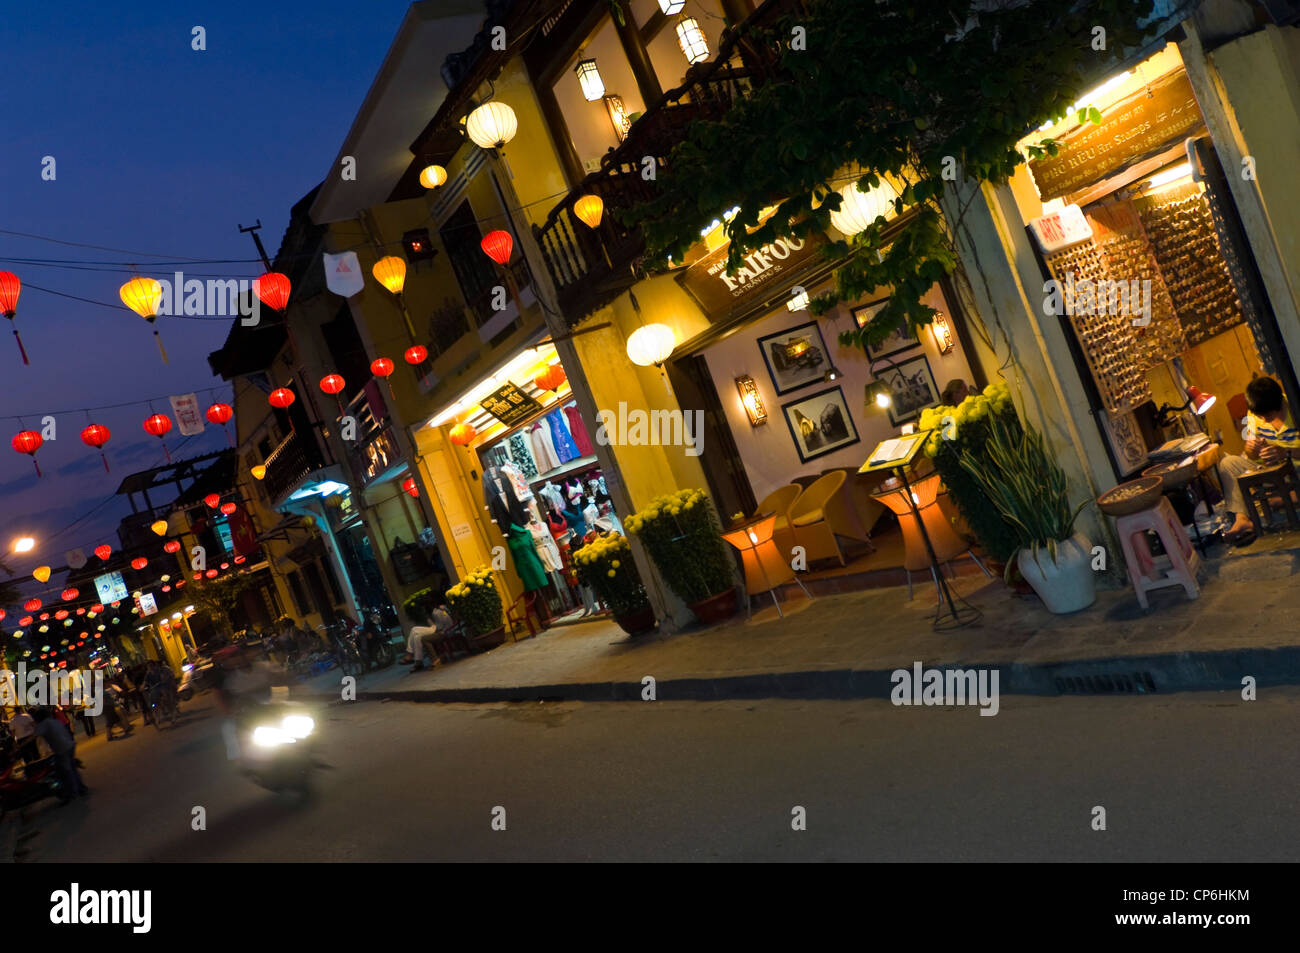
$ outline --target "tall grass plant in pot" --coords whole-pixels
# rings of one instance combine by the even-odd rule
[[[1016,534],[1015,565],[1050,611],[1063,615],[1091,606],[1097,596],[1091,563],[1091,542],[1073,528],[1077,517],[1089,501],[1070,507],[1066,475],[1049,453],[1043,435],[1029,426],[1014,432],[1004,421],[994,418],[990,424],[989,438],[981,454],[963,452],[961,462]],[[1007,575],[1013,564],[1008,560]]]

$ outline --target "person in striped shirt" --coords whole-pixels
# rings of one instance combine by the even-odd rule
[[[1245,543],[1253,536],[1253,527],[1248,515],[1246,503],[1237,483],[1237,477],[1261,467],[1273,465],[1300,454],[1300,432],[1293,425],[1282,389],[1276,381],[1268,377],[1257,377],[1248,384],[1245,393],[1248,409],[1243,455],[1226,455],[1219,463],[1226,507],[1236,517],[1226,536],[1232,542]]]

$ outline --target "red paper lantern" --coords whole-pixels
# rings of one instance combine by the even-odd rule
[[[0,311],[12,324],[16,313],[16,307],[21,290],[21,280],[11,272],[0,272]],[[13,327],[13,332],[21,353],[24,364],[30,364],[29,360],[16,327]]]
[[[175,588],[179,589],[186,584],[185,580],[179,580],[176,584]]]
[[[468,446],[473,440],[477,434],[477,430],[470,423],[461,423],[453,427],[450,432],[449,437],[452,443],[461,446]]]
[[[378,377],[386,378],[394,372],[395,366],[392,360],[385,358],[378,358],[371,362],[370,369],[372,374]]]
[[[197,581],[201,579],[202,577],[202,573],[197,572],[195,573],[194,573],[192,578]]]
[[[221,505],[220,510],[221,513],[228,516],[233,514],[237,509],[236,503],[228,502]]]
[[[233,562],[236,564],[241,564],[246,561],[246,557],[242,555],[238,555],[234,557]]]
[[[17,452],[31,456],[38,476],[42,476],[39,466],[35,460],[35,454],[42,446],[44,441],[40,433],[33,431],[20,431],[11,441],[12,448]]]
[[[71,587],[64,590],[61,594],[61,598],[65,601],[71,601],[76,599],[79,594],[79,590],[75,588]]]
[[[566,373],[559,364],[551,364],[540,374],[534,380],[535,385],[541,390],[555,392],[562,386],[567,379]]]
[[[96,603],[91,607],[91,611],[97,614],[103,613],[104,609],[104,605],[101,603]]]
[[[230,568],[230,563],[222,562],[219,567],[222,571],[226,570]]]
[[[147,566],[148,562],[147,558],[143,557],[137,557],[131,561],[131,565],[133,569],[138,571],[143,569]]]
[[[230,405],[218,402],[211,405],[206,412],[206,416],[209,421],[215,425],[224,425],[232,418],[234,413],[233,409]]]
[[[6,615],[6,611],[2,608],[0,608],[0,622],[4,619]]]
[[[290,280],[285,275],[275,272],[269,272],[254,281],[254,290],[260,300],[269,307],[277,311],[283,311],[287,304],[291,288]]]
[[[402,485],[403,490],[409,494],[412,498],[418,498],[419,491],[414,477],[407,477]]]
[[[43,602],[38,598],[33,597],[24,603],[24,609],[29,612],[34,612],[40,609]]]
[[[61,621],[65,619],[69,616],[69,612],[66,610],[57,610],[54,616],[55,620]]]
[[[331,373],[322,378],[319,384],[320,388],[325,394],[336,395],[342,391],[346,385],[345,379],[340,375]]]
[[[34,619],[30,616],[24,616],[19,619],[19,625],[24,627],[29,626],[33,623]]]
[[[211,508],[217,508],[220,504],[220,494],[212,493],[204,496],[204,502]]]
[[[147,418],[143,423],[143,427],[146,432],[161,439],[172,429],[172,423],[169,417],[165,415],[155,413]]]
[[[286,409],[294,402],[296,398],[292,391],[286,388],[277,388],[269,394],[268,401],[271,406],[280,409]]]
[[[112,551],[111,546],[107,544],[102,544],[94,549],[94,554],[103,561],[107,561]]]
[[[87,610],[83,607],[79,607],[76,611],[76,615],[80,616],[85,614]]]
[[[169,585],[164,585],[161,591],[165,593],[170,592],[172,587]]]
[[[485,253],[498,264],[504,266],[509,262],[513,248],[513,238],[510,233],[502,230],[496,230],[489,233],[482,239],[481,246]]]
[[[174,553],[180,550],[180,541],[170,540],[164,546],[164,551],[167,553]]]
[[[111,437],[110,429],[102,425],[92,423],[82,430],[81,435],[82,441],[89,446],[101,451],[101,456],[106,472],[110,471],[106,457],[101,450]]]
[[[41,621],[48,621],[50,618],[50,614],[47,612],[43,612],[39,617]]]
[[[414,345],[405,351],[404,358],[407,363],[413,365],[417,365],[424,362],[428,356],[427,348],[421,345]]]
[[[208,569],[204,575],[209,579],[216,578],[219,572],[215,569]]]

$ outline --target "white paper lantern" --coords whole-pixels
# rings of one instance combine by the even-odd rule
[[[685,5],[685,0],[659,0],[659,5],[662,11],[666,15],[674,15],[680,12]]]
[[[469,138],[482,149],[499,148],[512,140],[517,132],[517,119],[513,110],[504,103],[494,100],[483,104],[471,112],[466,120],[466,131]]]
[[[680,48],[685,56],[692,65],[705,61],[709,58],[709,51],[706,38],[697,21],[692,17],[685,17],[677,25],[676,32]]]
[[[627,340],[627,353],[632,362],[640,366],[661,365],[671,354],[675,345],[675,336],[673,330],[666,325],[655,323],[638,328]]]
[[[831,221],[835,228],[847,236],[855,235],[865,230],[880,216],[889,218],[893,212],[893,202],[898,196],[897,191],[886,181],[882,180],[880,185],[868,192],[859,192],[856,182],[838,190],[843,199],[839,212],[831,212]]]

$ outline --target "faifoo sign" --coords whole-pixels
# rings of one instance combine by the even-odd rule
[[[820,248],[826,241],[817,233],[803,238],[785,237],[751,252],[744,259],[741,268],[731,274],[727,273],[728,245],[718,249],[691,265],[677,276],[677,280],[712,320],[745,308],[791,285],[800,271],[819,257]]]

